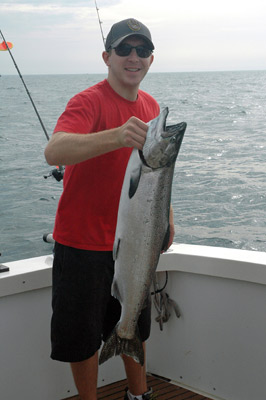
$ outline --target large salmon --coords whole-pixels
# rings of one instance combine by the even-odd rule
[[[157,266],[161,251],[166,249],[169,237],[169,215],[172,183],[175,163],[182,141],[186,126],[185,122],[166,127],[166,120],[169,108],[165,108],[158,117],[150,121],[146,139],[142,152],[135,149],[132,153],[126,170],[120,200],[113,253],[115,264],[115,272],[112,287],[112,295],[118,299],[122,308],[120,319],[116,327],[104,345],[99,360],[100,364],[114,355],[123,354],[133,357],[135,361],[143,365],[144,361],[143,347],[138,333],[137,324],[138,318],[145,304]]]

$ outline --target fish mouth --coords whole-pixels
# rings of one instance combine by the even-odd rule
[[[162,133],[162,137],[167,139],[168,138],[172,138],[170,137],[177,136],[183,134],[184,134],[185,130],[187,125],[186,122],[182,122],[180,123],[168,126],[166,126],[164,132]]]
[[[176,124],[166,126],[166,122],[169,111],[168,107],[167,107],[162,111],[161,115],[162,119],[161,124],[162,130],[161,137],[165,139],[168,139],[175,136],[179,136],[180,134],[184,134],[187,124],[184,122],[183,122]]]
[[[165,136],[163,136],[166,131],[167,127],[166,126],[166,121],[169,113],[169,109],[170,108],[166,107],[165,108],[161,113],[160,118],[161,116],[160,126],[161,124],[161,130],[163,131],[162,136],[163,137]]]
[[[152,120],[149,127],[150,133],[147,137],[142,151],[139,152],[140,158],[144,165],[153,169],[157,169],[166,166],[170,166],[176,159],[180,149],[187,124],[183,122],[177,124],[166,126],[166,122],[169,111],[168,107],[165,107],[156,119]]]

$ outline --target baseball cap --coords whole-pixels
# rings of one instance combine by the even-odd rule
[[[138,35],[144,39],[148,44],[152,51],[154,47],[149,29],[143,24],[135,19],[131,18],[130,19],[126,19],[114,24],[109,32],[105,43],[105,47],[106,51],[117,46],[126,38],[133,35]]]

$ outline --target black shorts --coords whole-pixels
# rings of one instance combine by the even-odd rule
[[[56,243],[53,268],[52,308],[53,312],[51,324],[51,341],[52,347],[51,358],[59,361],[76,362],[88,359],[100,348],[102,340],[106,340],[120,319],[121,307],[119,302],[111,296],[111,287],[114,271],[114,264],[111,252],[88,251],[69,247]],[[149,301],[147,306],[143,310],[139,318],[138,325],[142,341],[147,340],[150,334],[151,316],[151,305]]]

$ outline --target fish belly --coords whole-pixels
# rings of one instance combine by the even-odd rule
[[[170,193],[166,186],[166,177],[161,170],[153,172],[143,172],[140,181],[138,189],[134,197],[129,200],[127,194],[125,199],[121,198],[119,213],[119,219],[117,227],[117,237],[119,241],[119,248],[115,265],[115,272],[112,293],[120,302],[122,308],[121,317],[117,329],[118,336],[122,338],[132,339],[135,334],[137,322],[142,309],[149,294],[152,281],[158,262],[165,236],[167,232],[169,221]]]

